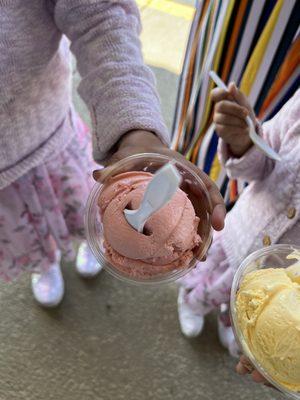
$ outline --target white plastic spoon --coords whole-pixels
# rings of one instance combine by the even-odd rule
[[[180,185],[182,178],[175,166],[170,163],[168,163],[157,171],[147,187],[139,209],[135,210],[124,209],[124,214],[127,221],[133,228],[139,232],[142,232],[145,224],[151,215],[163,207],[174,195]]]
[[[256,133],[255,127],[252,120],[248,115],[246,118],[246,122],[249,127],[249,134],[250,138],[255,145],[264,153],[270,158],[275,160],[277,161],[281,161],[281,157]],[[214,71],[210,71],[209,74],[212,79],[218,87],[227,91],[228,89],[224,82],[221,79]]]

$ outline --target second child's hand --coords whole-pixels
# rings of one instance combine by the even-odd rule
[[[236,367],[236,372],[240,375],[245,375],[250,374],[254,382],[264,384],[264,385],[272,388],[277,390],[274,386],[269,383],[260,373],[256,370],[248,359],[248,358],[243,355],[242,355]]]
[[[217,88],[213,89],[211,96],[213,102],[215,103],[213,120],[215,124],[217,133],[224,141],[228,145],[231,152],[234,157],[241,157],[254,145],[249,136],[249,127],[246,122],[246,117],[250,115],[254,122],[255,120],[255,115],[251,107],[248,103],[246,98],[238,90],[234,84],[230,84],[228,91],[223,89]],[[236,96],[240,96],[240,104],[233,100]]]

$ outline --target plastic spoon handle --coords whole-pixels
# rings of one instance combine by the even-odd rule
[[[252,120],[248,115],[246,118],[246,122],[249,127],[249,136],[252,141],[261,151],[265,153],[268,157],[277,161],[281,161],[281,157],[256,133],[255,127]],[[218,75],[213,71],[210,71],[209,74],[212,79],[218,87],[227,91],[229,89],[228,88]]]
[[[124,214],[127,221],[133,228],[142,233],[145,224],[149,217],[164,206],[165,204],[169,202],[176,192],[182,180],[181,176],[175,166],[169,163],[157,171],[157,172],[147,186],[144,196],[139,209],[135,210],[124,210]]]

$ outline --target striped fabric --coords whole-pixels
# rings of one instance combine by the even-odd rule
[[[226,83],[234,80],[248,97],[258,116],[263,121],[270,119],[293,94],[299,86],[300,74],[300,1],[293,0],[199,0],[197,5],[188,43],[179,87],[173,127],[172,147],[183,154],[190,160],[204,170],[218,185],[227,203],[234,202],[245,185],[244,182],[229,181],[217,157],[217,146],[218,140],[212,121],[212,104],[210,98],[210,92],[214,86],[207,73],[213,68]]]

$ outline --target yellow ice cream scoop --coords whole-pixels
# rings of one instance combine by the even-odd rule
[[[300,392],[300,252],[294,252],[288,257],[298,261],[287,268],[269,268],[256,270],[245,275],[241,282],[236,298],[236,310],[237,322],[245,342],[253,356],[263,367],[274,381],[291,391]]]

